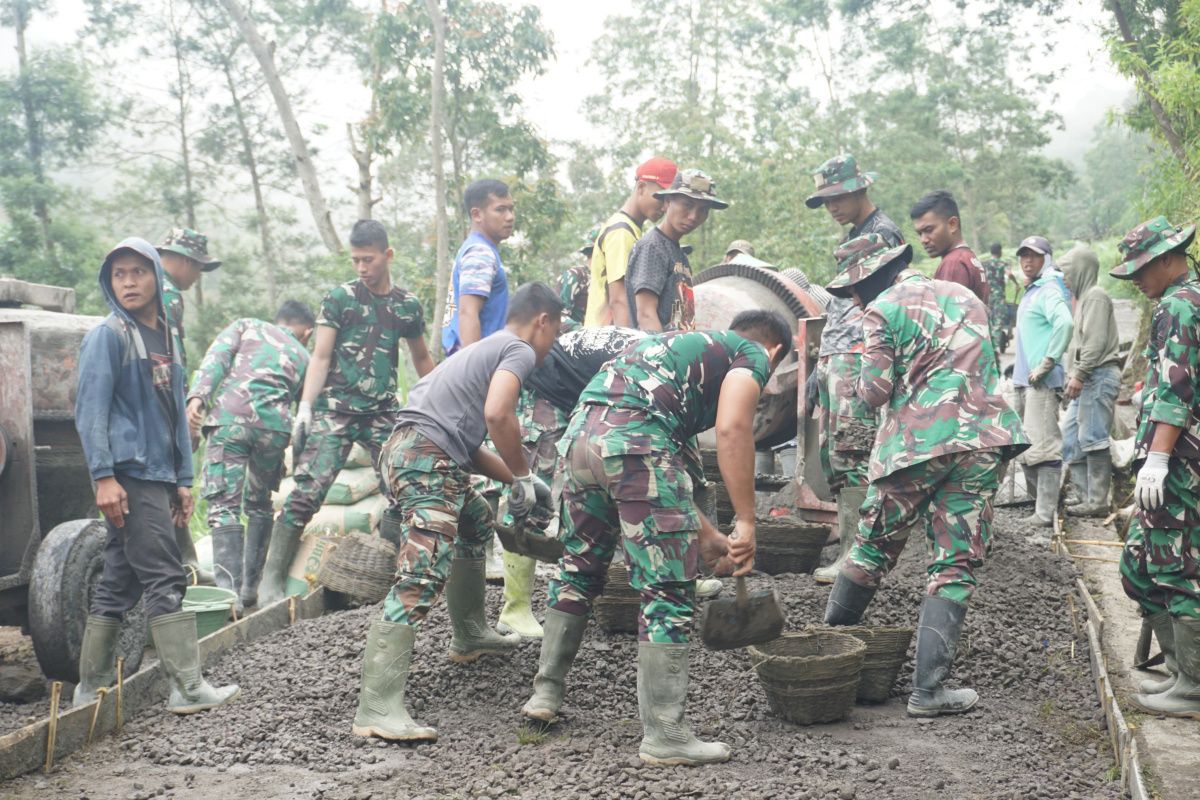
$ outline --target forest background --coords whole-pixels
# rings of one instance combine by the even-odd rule
[[[845,151],[880,177],[871,195],[914,239],[906,210],[925,191],[949,188],[959,200],[968,241],[979,252],[1000,241],[1007,257],[1026,234],[1046,234],[1062,254],[1073,240],[1092,242],[1106,267],[1116,260],[1115,237],[1143,218],[1163,212],[1176,222],[1195,217],[1200,156],[1200,0],[932,0],[669,0],[635,5],[625,0],[588,7],[571,0],[0,0],[0,274],[76,288],[81,313],[102,313],[95,273],[106,249],[128,234],[156,240],[173,225],[200,229],[225,264],[188,293],[188,343],[193,365],[220,328],[239,316],[267,316],[286,297],[316,304],[327,289],[353,276],[343,242],[354,219],[370,216],[385,222],[395,248],[394,279],[420,296],[434,331],[443,301],[448,264],[466,229],[461,194],[471,179],[496,176],[510,183],[517,203],[517,231],[501,248],[512,281],[551,280],[574,262],[585,232],[613,212],[629,192],[633,166],[654,153],[709,172],[731,205],[691,236],[695,271],[718,262],[731,239],[751,239],[760,257],[825,281],[833,275],[832,249],[844,233],[823,213],[804,208],[816,164]],[[556,39],[587,42],[587,53],[559,60]],[[1080,129],[1081,97],[1094,127]]]

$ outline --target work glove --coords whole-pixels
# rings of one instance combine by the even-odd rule
[[[1029,374],[1028,382],[1032,386],[1040,384],[1056,365],[1056,360],[1050,357],[1045,357]]]
[[[510,513],[516,518],[527,516],[539,502],[549,505],[551,492],[550,487],[541,479],[531,472],[515,478],[511,487],[508,505]]]
[[[1138,472],[1134,492],[1136,503],[1143,512],[1152,512],[1160,508],[1164,503],[1164,486],[1169,464],[1169,454],[1158,452],[1150,452],[1147,456],[1143,465]]]
[[[300,400],[292,429],[293,471],[297,465],[297,459],[303,451],[307,436],[311,428],[313,416],[311,402]]]
[[[805,418],[811,417],[819,402],[819,390],[817,372],[815,369],[809,375],[805,384]]]

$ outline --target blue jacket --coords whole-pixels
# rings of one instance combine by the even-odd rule
[[[495,270],[480,313],[480,337],[484,338],[505,327],[508,307],[508,283],[505,269],[502,263],[498,247],[480,232],[472,230],[459,249],[452,270],[451,283],[447,296],[442,334],[443,351],[449,355],[462,348],[459,329],[459,309],[461,301],[461,281],[464,257],[468,250],[477,247],[485,247],[491,251],[495,262]],[[468,291],[465,293],[483,296],[480,291]]]
[[[171,335],[164,336],[172,356],[171,383],[177,414],[170,420],[153,384],[150,359],[135,321],[114,296],[111,283],[111,261],[120,250],[133,250],[154,262],[157,279],[158,314],[164,330],[168,330],[162,300],[163,272],[159,255],[151,243],[139,238],[126,238],[108,254],[99,271],[99,286],[112,311],[101,324],[87,333],[81,345],[75,413],[75,422],[93,481],[116,475],[191,487],[193,478],[190,439],[185,406],[186,380],[180,354],[174,351]]]

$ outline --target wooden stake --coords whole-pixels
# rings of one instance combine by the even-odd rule
[[[1074,634],[1078,636],[1079,632],[1079,628],[1077,616],[1077,610],[1072,595],[1069,593],[1066,597],[1069,610]],[[1072,647],[1075,645],[1072,641]]]
[[[1066,544],[1072,544],[1090,546],[1097,546],[1119,548],[1123,548],[1124,544],[1120,542],[1107,540],[1075,539],[1066,539],[1062,541]]]
[[[1119,559],[1113,559],[1096,556],[1092,556],[1069,553],[1070,556],[1075,559],[1096,561],[1104,563],[1117,564],[1121,563]]]
[[[297,614],[297,595],[289,595],[288,600],[288,611],[289,625],[293,625],[295,623]]]
[[[46,750],[46,756],[44,768],[44,773],[48,774],[52,771],[56,739],[60,700],[63,682],[55,680],[51,685],[49,719]]]
[[[124,658],[118,656],[116,666],[117,679],[116,688],[116,695],[115,720],[116,730],[118,734],[122,731],[123,725],[123,685],[124,679],[123,674]]]
[[[93,740],[95,729],[104,699],[108,692],[108,687],[102,687],[97,690],[97,696],[86,740],[85,745],[90,745]]]

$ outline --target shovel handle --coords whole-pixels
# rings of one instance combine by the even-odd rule
[[[743,576],[736,579],[736,605],[740,608],[744,608],[747,604],[747,595],[745,577]]]

